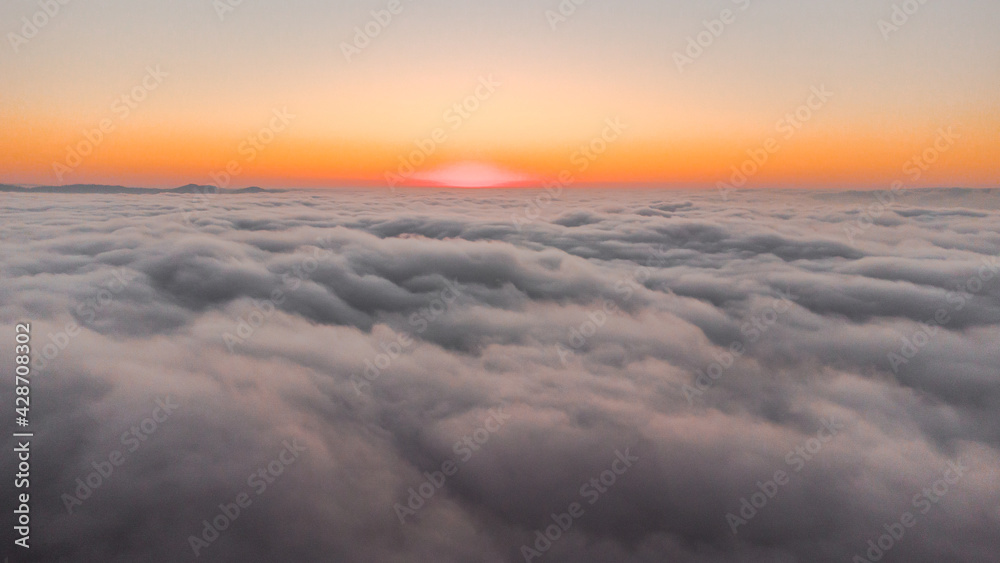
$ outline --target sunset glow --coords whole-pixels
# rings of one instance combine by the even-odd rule
[[[414,176],[414,180],[419,183],[425,183],[431,185],[449,187],[480,188],[522,185],[533,180],[529,176],[508,171],[487,164],[472,162],[464,162],[451,165],[425,173],[421,173]]]
[[[1000,118],[994,96],[1000,89],[1000,44],[985,2],[975,10],[949,10],[947,2],[926,3],[896,31],[879,25],[892,19],[892,8],[869,2],[811,4],[720,0],[711,4],[641,1],[624,10],[611,3],[585,3],[567,17],[535,4],[496,5],[473,18],[449,2],[403,3],[386,24],[375,20],[380,4],[246,3],[221,11],[210,2],[184,0],[175,7],[140,7],[117,1],[110,5],[68,4],[29,40],[10,39],[0,58],[5,93],[0,98],[0,164],[5,182],[33,184],[116,183],[167,187],[189,182],[214,183],[228,174],[231,187],[389,186],[385,176],[405,171],[404,185],[513,185],[571,174],[575,183],[709,188],[725,181],[771,138],[781,145],[745,183],[757,187],[879,187],[901,178],[916,186],[993,186],[1000,157]],[[902,172],[908,162],[932,146],[940,128],[955,130],[962,137],[917,177]],[[600,137],[609,118],[628,127],[598,158],[583,162],[578,154]],[[31,10],[7,3],[0,11],[10,33],[23,38]],[[282,110],[292,117],[286,124],[273,116]]]
[[[996,562],[1000,545],[1000,119],[1000,0],[104,0],[10,0],[0,7],[0,281],[0,399],[13,432],[4,449],[6,539],[12,562],[576,563]]]

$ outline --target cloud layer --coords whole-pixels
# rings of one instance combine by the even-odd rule
[[[33,390],[32,561],[188,561],[256,561],[634,561],[849,561],[874,549],[897,561],[989,561],[1000,548],[1000,347],[1000,216],[996,191],[923,191],[907,193],[875,214],[876,193],[738,192],[724,201],[718,193],[634,192],[418,191],[397,194],[339,191],[215,196],[6,194],[0,202],[0,318],[4,327],[31,320],[36,363]],[[118,451],[124,460],[98,486],[76,491]],[[216,538],[204,524],[241,505]],[[13,365],[13,331],[8,330],[0,361]],[[0,463],[4,475],[15,473],[10,455]],[[13,404],[12,388],[4,387],[0,402]],[[913,526],[893,527],[909,512]],[[163,400],[178,405],[164,419]]]

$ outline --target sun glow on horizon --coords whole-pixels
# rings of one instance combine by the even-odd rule
[[[491,164],[476,162],[461,162],[443,166],[433,170],[416,174],[413,177],[416,182],[436,186],[458,188],[477,188],[510,187],[522,186],[537,179],[529,175],[507,170]]]
[[[167,187],[224,180],[227,187],[421,186],[467,188],[524,188],[556,181],[568,186],[653,186],[714,189],[753,168],[746,187],[881,189],[903,179],[909,187],[996,187],[1000,114],[994,101],[1000,85],[1000,38],[993,23],[1000,18],[999,2],[926,3],[906,28],[886,37],[875,22],[891,17],[892,9],[870,1],[750,3],[722,0],[739,15],[709,47],[686,63],[719,13],[716,6],[643,0],[589,3],[556,28],[533,2],[420,3],[371,39],[356,30],[382,26],[360,2],[245,2],[222,22],[213,9],[177,10],[173,4],[108,1],[75,4],[36,37],[19,39],[0,60],[0,75],[6,79],[0,105],[0,183],[47,185],[90,183]],[[950,128],[961,137],[920,174],[904,172]],[[0,3],[0,21],[22,22],[38,13],[37,3]],[[604,132],[609,120],[620,124],[621,137]],[[819,104],[814,89],[827,93]]]

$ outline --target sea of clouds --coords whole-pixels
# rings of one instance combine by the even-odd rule
[[[32,547],[16,561],[656,562],[995,561],[1000,535],[1000,191],[932,190],[893,194],[855,193],[598,191],[341,191],[212,196],[0,194],[0,365],[13,366],[15,322],[32,324]],[[5,438],[0,472],[5,480],[16,472],[12,438]],[[13,416],[14,388],[5,381],[0,391],[5,420]],[[5,554],[12,543],[12,501],[3,506]]]

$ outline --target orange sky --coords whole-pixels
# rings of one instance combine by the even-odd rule
[[[69,4],[28,39],[23,26],[38,7],[4,5],[0,21],[25,41],[9,41],[0,59],[4,88],[0,98],[0,182],[33,184],[104,183],[168,187],[191,182],[235,186],[310,187],[346,185],[487,184],[533,185],[562,175],[577,184],[649,184],[676,187],[711,187],[734,180],[734,170],[742,167],[749,187],[877,187],[899,179],[911,186],[996,186],[1000,150],[1000,119],[995,100],[1000,87],[1000,41],[987,22],[1000,20],[996,2],[964,6],[931,2],[886,36],[878,27],[892,12],[859,0],[823,8],[786,1],[759,4],[745,0],[722,0],[702,5],[592,2],[554,25],[543,6],[518,1],[507,6],[446,2],[407,3],[376,36],[346,59],[344,45],[358,45],[355,28],[372,23],[388,2],[283,5],[275,2],[246,3],[221,17],[203,3],[184,0],[177,11],[108,1],[101,6]],[[722,29],[701,52],[689,50],[692,37]],[[725,9],[733,23],[718,26]],[[676,53],[689,58],[680,69]]]

